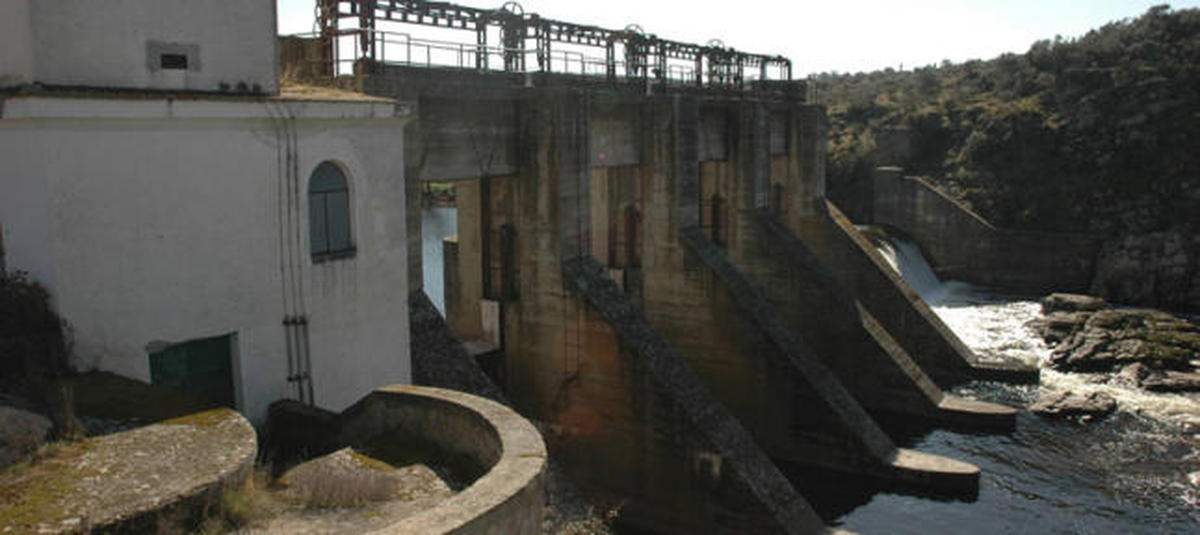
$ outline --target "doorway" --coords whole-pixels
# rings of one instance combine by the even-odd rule
[[[233,374],[233,352],[234,334],[199,339],[172,345],[149,355],[151,380],[153,384],[177,388],[200,396],[214,404],[232,408],[236,408]]]

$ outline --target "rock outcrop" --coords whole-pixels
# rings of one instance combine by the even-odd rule
[[[1121,373],[1112,380],[1130,383],[1150,390],[1167,391],[1200,390],[1200,326],[1185,319],[1165,312],[1147,309],[1113,308],[1096,297],[1065,294],[1054,294],[1043,299],[1044,318],[1035,322],[1035,327],[1051,347],[1050,366],[1061,371]]]
[[[1200,234],[1188,225],[1177,225],[1163,231],[1129,234],[1107,239],[1097,259],[1096,270],[1091,291],[1116,301],[1161,307],[1177,310],[1200,311]]]
[[[1042,415],[1068,417],[1081,417],[1087,420],[1096,417],[1106,415],[1114,411],[1116,407],[1116,402],[1112,397],[1100,392],[1094,392],[1086,394],[1079,394],[1069,391],[1064,391],[1041,396],[1039,400],[1029,407],[1030,411]]]

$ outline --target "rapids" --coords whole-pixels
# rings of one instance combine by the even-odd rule
[[[939,281],[915,244],[894,237],[880,245],[880,252],[941,318],[983,361],[1013,358],[1042,366],[1040,386],[1023,386],[978,382],[956,389],[953,394],[1023,407],[1035,401],[1040,391],[1104,391],[1118,401],[1117,413],[1089,424],[1047,419],[1026,413],[1020,414],[1016,431],[1007,435],[975,435],[943,430],[915,431],[898,441],[900,445],[971,462],[982,468],[979,496],[970,501],[923,498],[872,488],[833,508],[848,510],[839,516],[826,512],[838,526],[863,533],[1099,533],[1200,533],[1200,396],[1193,394],[1157,394],[1101,382],[1102,375],[1061,373],[1045,367],[1050,350],[1026,323],[1041,315],[1037,298],[998,295],[958,281]]]

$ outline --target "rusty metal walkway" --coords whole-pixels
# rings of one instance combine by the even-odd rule
[[[744,88],[792,80],[792,60],[782,56],[745,53],[714,39],[703,45],[668,40],[646,32],[636,24],[617,30],[550,19],[526,12],[512,0],[493,10],[449,3],[418,0],[317,0],[317,32],[309,35],[320,39],[326,75],[359,72],[370,63],[387,63],[514,73],[559,73],[596,77],[704,87]],[[414,35],[412,30],[423,26],[445,36],[447,28],[470,36],[466,39],[437,40]]]

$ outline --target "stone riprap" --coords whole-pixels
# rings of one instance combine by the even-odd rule
[[[254,429],[240,414],[228,409],[215,409],[132,430],[62,445],[39,462],[7,471],[0,479],[0,532],[75,533],[98,529],[121,531],[135,530],[156,512],[189,501],[209,498],[226,486],[243,482],[252,467],[257,449]]]

